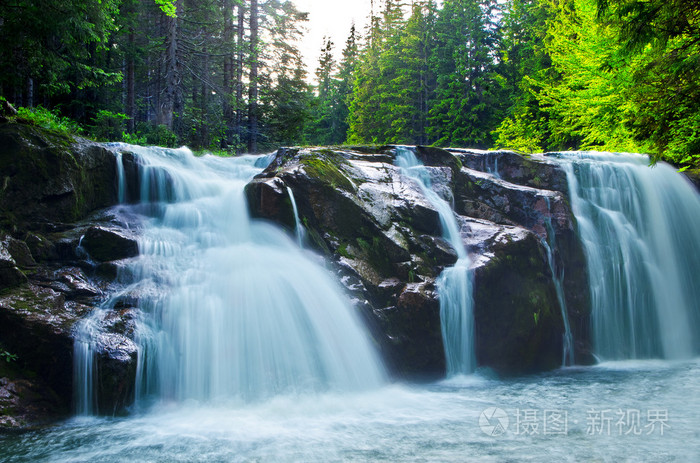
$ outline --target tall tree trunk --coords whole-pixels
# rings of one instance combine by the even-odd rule
[[[203,54],[202,61],[202,73],[203,77],[200,82],[201,86],[200,91],[201,95],[200,100],[200,147],[204,148],[209,145],[208,124],[206,120],[207,109],[208,91],[206,80],[210,73],[209,70],[209,57],[206,42],[202,50]],[[203,31],[203,36],[205,36]]]
[[[135,35],[133,26],[129,27],[128,42],[128,53],[126,67],[126,106],[126,115],[128,116],[127,123],[127,133],[135,133],[135,120],[136,116],[135,101],[135,64],[134,59]]]
[[[27,77],[26,82],[26,106],[30,108],[34,106],[34,81],[32,77]]]
[[[178,56],[179,31],[178,24],[179,19],[176,17],[167,17],[166,22],[167,27],[166,36],[166,55],[165,88],[160,110],[159,123],[166,125],[170,130],[174,130],[174,113],[178,111],[181,101],[179,97],[180,71]],[[181,13],[182,0],[176,0],[176,7],[178,15]]]
[[[223,100],[223,114],[226,127],[226,143],[228,143],[230,134],[234,120],[232,102],[234,89],[233,88],[233,64],[235,52],[233,38],[233,0],[224,0],[224,48],[225,52],[223,66],[223,87],[224,91]]]
[[[238,5],[238,17],[236,51],[236,75],[235,79],[236,93],[236,97],[235,101],[236,107],[236,119],[235,124],[237,139],[237,143],[241,143],[242,139],[243,109],[244,111],[243,100],[243,75],[244,53],[245,11],[243,1]]]
[[[250,74],[249,93],[248,116],[249,128],[248,149],[249,153],[257,153],[258,121],[258,108],[257,108],[259,92],[258,83],[258,29],[258,0],[251,0],[250,11],[250,50],[251,54],[250,59]]]

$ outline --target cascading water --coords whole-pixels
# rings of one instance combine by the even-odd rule
[[[454,212],[448,203],[431,189],[430,173],[410,149],[403,147],[397,147],[396,163],[408,177],[412,178],[418,182],[426,198],[439,213],[443,236],[451,245],[457,254],[458,259],[454,266],[443,270],[437,282],[440,305],[441,328],[445,353],[448,376],[473,373],[476,363],[473,345],[474,341],[473,302],[471,279],[469,272],[470,261],[460,233]]]
[[[657,358],[675,359],[688,357],[700,353],[700,336],[696,328],[700,325],[700,287],[697,283],[697,276],[700,271],[700,197],[691,184],[671,167],[661,163],[650,169],[647,157],[636,155],[600,153],[576,153],[561,158],[567,173],[572,205],[587,258],[592,302],[592,333],[596,355],[605,360],[616,359]]]
[[[123,161],[123,152],[116,152],[116,168],[117,172],[118,192],[118,200],[119,204],[123,204],[126,199],[126,179],[124,166]]]
[[[565,330],[563,338],[562,366],[574,365],[574,350],[573,337],[571,331],[564,289],[564,274],[557,269],[554,252],[557,248],[556,241],[555,232],[552,226],[551,217],[547,217],[545,220],[547,235],[547,240],[541,240],[547,252],[548,264],[551,272],[557,298],[561,312]],[[545,197],[548,209],[551,210],[550,199]]]
[[[295,223],[295,233],[298,245],[301,247],[303,246],[304,236],[304,229],[301,224],[298,211],[297,205],[292,189],[289,187],[287,187],[287,191],[290,199],[294,215]]]
[[[140,165],[141,204],[121,207],[146,216],[139,244],[140,256],[131,262],[126,271],[133,280],[122,296],[138,298],[142,316],[135,335],[139,350],[137,369],[137,399],[186,400],[209,401],[218,399],[251,400],[287,393],[371,388],[383,384],[383,369],[358,318],[327,271],[310,260],[283,231],[268,223],[250,219],[243,191],[246,183],[261,170],[265,158],[250,156],[227,159],[205,156],[197,159],[186,149],[174,150],[123,146],[118,149],[134,152]],[[91,401],[91,383],[78,378],[84,389],[81,394]],[[90,362],[76,374],[91,379]],[[81,349],[90,350],[88,341]]]

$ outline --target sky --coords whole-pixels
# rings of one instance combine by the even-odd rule
[[[339,59],[350,31],[351,26],[354,20],[359,34],[363,33],[365,25],[368,21],[371,7],[371,0],[293,0],[298,10],[309,13],[309,20],[307,24],[308,31],[304,36],[300,44],[300,49],[303,55],[310,77],[312,77],[317,67],[324,36],[329,36],[334,44],[334,56]]]

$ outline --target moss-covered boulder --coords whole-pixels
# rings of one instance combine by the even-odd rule
[[[117,197],[115,154],[102,145],[52,132],[29,125],[15,124],[0,124],[0,226],[14,234],[17,230],[35,228],[42,224],[55,222],[68,223],[82,219],[91,211],[115,204]]]
[[[492,368],[502,374],[510,375],[536,372],[556,368],[562,364],[564,326],[561,312],[549,270],[547,259],[539,237],[534,233],[519,227],[499,227],[484,221],[470,221],[470,227],[478,232],[480,245],[487,244],[489,251],[476,258],[472,266],[474,273],[474,292],[475,350],[478,364]]]
[[[247,186],[246,192],[253,215],[280,223],[292,231],[294,220],[288,189],[292,191],[311,246],[333,262],[339,275],[369,326],[379,347],[395,374],[404,377],[438,377],[446,373],[441,335],[438,292],[434,283],[442,270],[456,261],[456,253],[442,238],[439,215],[425,197],[419,185],[394,165],[395,147],[344,147],[333,150],[322,148],[280,150],[270,166]],[[475,314],[477,326],[476,355],[480,366],[489,367],[502,374],[514,374],[546,370],[560,366],[562,358],[563,322],[546,253],[547,223],[573,230],[571,213],[561,193],[542,190],[526,185],[520,187],[465,167],[461,157],[441,149],[418,147],[414,151],[426,165],[435,191],[448,201],[454,201],[460,214],[486,218],[490,221],[458,217],[463,238],[473,259]],[[547,165],[539,168],[560,183],[563,173]],[[466,205],[479,203],[487,206],[493,211],[489,217]],[[537,174],[513,173],[512,177],[528,178],[531,186]],[[528,206],[541,214],[534,220],[528,220]],[[496,191],[504,198],[500,204],[489,202]],[[468,182],[483,181],[478,190],[469,187]]]
[[[11,361],[0,360],[0,427],[25,428],[51,421],[70,413],[75,391],[73,380],[75,339],[82,320],[93,315],[104,300],[106,290],[112,285],[116,272],[106,276],[96,261],[113,261],[138,255],[138,247],[133,236],[122,229],[124,221],[109,214],[90,215],[98,209],[114,205],[117,201],[116,156],[109,146],[70,137],[32,126],[0,123],[0,351],[8,354]],[[101,391],[98,411],[113,415],[132,401],[137,351],[129,333],[117,328],[128,321],[129,315],[114,310],[111,320],[98,321],[100,334],[93,353],[98,368],[97,383]],[[132,157],[125,155],[125,168],[129,169],[132,186],[136,184],[137,167]],[[81,237],[86,238],[86,248],[80,248]]]

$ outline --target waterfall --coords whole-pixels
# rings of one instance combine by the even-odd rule
[[[562,316],[565,331],[563,337],[562,366],[574,365],[574,348],[573,337],[571,331],[564,289],[564,277],[563,272],[558,271],[555,260],[554,251],[557,249],[555,233],[551,223],[551,217],[546,217],[545,222],[547,234],[547,240],[542,240],[543,245],[547,253],[548,264],[552,275],[552,279],[557,297]],[[549,197],[545,197],[548,209],[551,213],[551,206]]]
[[[116,164],[118,192],[118,203],[121,204],[125,203],[126,199],[126,184],[125,171],[123,161],[123,156],[122,152],[116,152]]]
[[[293,192],[290,187],[287,187],[287,191],[290,199],[294,215],[295,223],[295,234],[299,247],[303,247],[304,235],[304,229],[301,224],[300,220],[297,206]]]
[[[469,273],[470,261],[462,239],[454,212],[449,204],[431,189],[430,173],[410,149],[397,147],[396,163],[405,175],[417,181],[424,195],[439,214],[443,237],[451,244],[457,254],[458,259],[454,266],[443,270],[437,281],[438,292],[440,303],[441,328],[446,359],[447,372],[450,376],[472,373],[477,365],[473,347],[474,337],[473,303],[471,277]]]
[[[227,159],[208,156],[197,158],[185,148],[177,150],[124,146],[120,148],[134,153],[139,164],[141,204],[120,206],[144,217],[143,231],[139,242],[140,256],[129,262],[125,273],[132,277],[122,296],[136,298],[142,315],[134,336],[138,347],[136,396],[139,403],[148,400],[256,400],[280,394],[329,390],[355,390],[376,387],[384,382],[385,372],[361,322],[330,273],[303,253],[278,226],[250,218],[243,190],[247,182],[263,169],[265,156],[245,156]],[[80,381],[94,373],[79,371]],[[85,389],[81,394],[93,394]]]
[[[562,162],[567,173],[572,206],[587,259],[592,303],[591,327],[595,353],[603,360],[616,359],[655,358],[675,359],[688,357],[700,353],[700,337],[697,332],[700,320],[700,286],[696,282],[700,271],[700,197],[691,184],[671,167],[661,162],[650,169],[647,156],[601,153],[576,153],[563,155]]]

